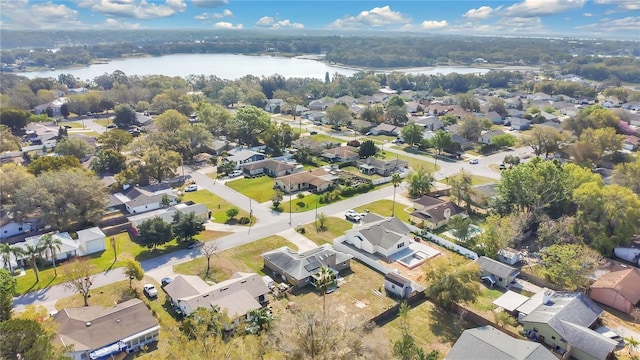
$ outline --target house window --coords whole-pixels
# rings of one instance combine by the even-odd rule
[[[19,231],[23,231],[23,228],[21,227],[18,228]]]
[[[391,287],[393,289],[395,289],[395,285],[392,284]]]
[[[405,243],[404,242],[399,244],[397,246],[398,250],[399,249],[405,246]]]
[[[551,336],[552,340],[556,340],[556,337],[555,336]]]

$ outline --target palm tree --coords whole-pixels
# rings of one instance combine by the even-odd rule
[[[623,339],[628,343],[629,352],[630,356],[633,350],[634,351],[640,343],[640,341],[639,341],[632,337],[628,337]]]
[[[394,190],[393,197],[392,212],[391,217],[395,216],[395,202],[396,188],[401,184],[402,180],[402,179],[398,173],[395,173],[392,175],[391,182],[393,184]]]
[[[261,331],[269,329],[274,319],[269,309],[265,307],[259,309],[253,310],[249,313],[247,331],[252,334],[259,334]]]
[[[7,266],[10,273],[13,274],[13,270],[11,266],[11,254],[15,254],[15,249],[9,244],[4,243],[0,243],[0,253],[2,257],[3,263]]]
[[[47,260],[50,254],[54,271],[54,276],[57,277],[56,261],[57,251],[61,251],[62,241],[57,237],[53,237],[50,233],[42,236],[39,240],[38,245],[41,249],[48,250],[50,251],[47,254]]]
[[[322,293],[323,299],[323,317],[326,310],[326,292],[331,286],[335,285],[336,281],[335,276],[331,269],[325,266],[322,266],[319,271],[315,276],[315,280],[316,288],[320,289]]]
[[[43,249],[41,248],[37,245],[26,244],[24,250],[21,250],[22,253],[29,258],[29,260],[34,270],[36,277],[36,282],[39,282],[39,271],[37,265],[37,258],[40,256]]]

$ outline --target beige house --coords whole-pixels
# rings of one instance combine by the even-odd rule
[[[357,161],[359,158],[359,156],[357,148],[350,146],[341,146],[333,148],[322,151],[321,156],[325,159],[330,162],[340,162]]]
[[[449,201],[446,201],[427,196],[424,196],[414,202],[414,207],[415,211],[410,214],[410,221],[416,226],[420,228],[425,228],[433,230],[437,229],[448,224],[452,216],[460,216],[464,218],[468,217],[466,211],[462,208]]]
[[[631,312],[640,300],[640,270],[633,268],[610,272],[602,276],[593,284],[589,287],[589,297],[598,302],[627,313]]]
[[[264,174],[273,177],[279,177],[294,173],[303,167],[301,165],[299,169],[296,165],[277,160],[271,159],[266,159],[242,165],[242,171],[245,176],[252,177]]]
[[[305,171],[280,177],[275,179],[275,187],[287,194],[306,190],[317,193],[327,191],[333,185],[333,181],[338,178],[331,174],[324,169],[320,168],[315,170]]]

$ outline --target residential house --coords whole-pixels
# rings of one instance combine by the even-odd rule
[[[622,135],[624,136],[623,145],[623,149],[630,151],[637,151],[640,147],[640,137],[633,135]]]
[[[300,168],[294,164],[289,163],[278,160],[270,159],[266,159],[258,161],[249,163],[242,166],[242,170],[245,176],[252,177],[260,175],[265,174],[271,177],[280,177],[297,172]]]
[[[125,302],[108,307],[94,306],[62,309],[53,316],[53,320],[56,324],[56,332],[53,343],[70,347],[69,356],[75,360],[118,358],[119,354],[133,352],[152,342],[158,341],[159,331],[159,324],[145,304],[140,299],[132,299]]]
[[[278,277],[297,288],[301,288],[310,284],[315,285],[315,280],[314,276],[318,273],[322,267],[327,267],[335,273],[350,269],[350,261],[354,256],[337,251],[330,244],[325,244],[307,251],[299,253],[286,246],[277,249],[263,254],[264,267],[272,271],[275,277]]]
[[[390,294],[395,297],[402,298],[407,298],[411,295],[412,291],[412,281],[409,279],[394,271],[390,271],[385,275],[384,280],[384,287],[388,294]]]
[[[344,162],[355,161],[359,160],[358,149],[354,147],[350,146],[341,146],[333,148],[322,151],[321,156],[329,162]]]
[[[281,108],[284,101],[281,99],[267,99],[267,101],[265,105],[264,110],[271,113],[277,113],[281,112]]]
[[[551,96],[547,94],[540,92],[538,92],[533,94],[527,95],[527,100],[536,101],[549,101],[551,100]]]
[[[480,256],[476,261],[481,270],[481,279],[488,282],[492,286],[497,285],[503,288],[509,288],[509,286],[516,278],[520,273],[520,271],[510,266],[484,256]]]
[[[392,217],[369,223],[345,232],[345,242],[369,254],[380,256],[389,262],[394,254],[408,248],[411,241],[409,235],[415,228],[408,225],[395,217]]]
[[[618,310],[628,313],[632,312],[635,307],[640,301],[640,270],[636,268],[629,268],[624,270],[613,271],[601,276],[597,281],[590,286],[589,291],[589,297],[594,300]]]
[[[498,260],[506,264],[510,265],[514,265],[521,261],[521,252],[515,249],[508,247],[499,250],[497,256]]]
[[[514,316],[517,317],[517,309],[529,300],[529,297],[520,294],[510,290],[507,291],[491,303]]]
[[[303,137],[293,142],[292,147],[299,150],[304,150],[310,154],[316,155],[320,155],[323,150],[335,147],[340,145],[340,143],[336,143],[327,141],[317,141],[310,137]]]
[[[410,215],[410,221],[418,227],[434,230],[439,228],[448,224],[452,216],[460,216],[464,218],[468,218],[468,215],[464,209],[449,201],[446,201],[428,196],[424,196],[414,201],[414,210]]]
[[[383,123],[381,123],[375,127],[370,130],[371,134],[374,135],[378,135],[397,136],[399,135],[401,131],[401,127],[396,126],[391,124]]]
[[[142,222],[155,218],[161,218],[164,222],[173,223],[175,214],[180,213],[186,215],[192,213],[203,220],[207,221],[210,217],[210,210],[203,204],[197,204],[192,202],[184,203],[185,202],[168,207],[159,209],[127,217],[133,227],[137,228]]]
[[[546,121],[558,121],[558,117],[556,115],[543,111],[541,111],[540,114],[543,118],[544,117]]]
[[[375,126],[375,124],[371,122],[363,120],[357,119],[351,121],[351,128],[362,133],[365,133]]]
[[[158,185],[143,187],[129,186],[121,192],[114,194],[114,198],[122,204],[130,214],[136,214],[154,210],[164,207],[165,205],[169,206],[177,203],[176,198],[177,198],[173,193],[172,188],[167,184],[158,184]]]
[[[422,108],[421,104],[419,102],[415,101],[409,101],[405,102],[406,111],[411,114],[414,114],[419,112]]]
[[[535,126],[548,126],[553,128],[559,131],[562,131],[562,125],[554,121],[547,121]]]
[[[488,131],[484,131],[478,139],[478,142],[485,144],[490,144],[493,137],[506,134],[505,133],[505,132],[501,130],[492,130]]]
[[[473,148],[474,143],[468,139],[464,137],[457,134],[452,134],[451,138],[453,142],[459,144],[460,147],[463,151],[466,150]]]
[[[542,304],[521,320],[525,332],[530,339],[544,343],[567,358],[572,357],[578,360],[603,360],[608,359],[618,343],[590,329],[596,324],[603,311],[596,304],[583,293],[573,292],[546,292]]]
[[[324,118],[326,117],[326,113],[322,111],[318,111],[308,110],[310,111],[305,111],[302,116],[307,119],[314,122],[315,123],[324,122]]]
[[[17,235],[34,231],[44,226],[43,219],[39,216],[28,216],[26,220],[18,221],[14,219],[12,214],[6,212],[0,219],[0,239],[8,238]]]
[[[377,174],[385,177],[390,176],[394,173],[401,172],[405,172],[408,168],[408,162],[404,160],[397,159],[387,160],[370,157],[366,159],[362,159],[357,162],[358,167],[360,171],[366,174]]]
[[[444,128],[444,125],[440,119],[436,116],[430,116],[426,117],[422,117],[415,119],[415,123],[417,124],[425,127],[425,130],[434,131]]]
[[[621,105],[621,107],[624,109],[629,110],[640,111],[640,101],[631,101]]]
[[[48,111],[50,111],[50,115],[53,117],[61,116],[61,104],[47,103],[46,104],[42,104],[37,106],[33,109],[33,113],[37,115],[43,114],[47,114]]]
[[[280,177],[275,179],[275,187],[288,194],[294,192],[307,190],[316,193],[323,192],[331,188],[337,178],[336,176],[331,174],[322,168],[300,172]]]
[[[558,358],[554,355],[541,344],[525,340],[514,338],[499,330],[491,326],[486,326],[465,330],[455,343],[449,352],[445,357],[445,360],[467,360],[471,359],[480,360],[556,360]]]
[[[494,111],[487,112],[489,113],[484,114],[485,117],[492,121],[492,123],[497,124],[503,124],[503,119],[501,115]]]
[[[300,116],[304,113],[308,111],[310,111],[310,109],[304,106],[300,105],[296,105],[292,111],[290,111],[290,114],[294,116]]]
[[[531,128],[531,123],[529,120],[517,117],[513,117],[508,120],[508,122],[511,130],[523,131],[528,130]]]
[[[84,87],[80,87],[78,88],[74,88],[68,89],[68,93],[71,94],[83,94],[87,93],[88,90]]]
[[[329,106],[333,105],[333,100],[329,99],[317,99],[319,100],[314,100],[309,103],[308,108],[313,111],[325,111]]]
[[[228,150],[230,144],[226,141],[218,140],[214,140],[211,145],[210,148],[213,152],[214,153],[219,156],[223,154],[224,151]]]
[[[473,186],[473,190],[470,196],[473,203],[477,206],[483,208],[488,208],[489,204],[489,200],[495,197],[496,193],[496,182],[486,184]]]
[[[184,315],[188,315],[200,308],[218,308],[230,317],[233,323],[225,325],[228,330],[234,327],[253,310],[260,309],[268,303],[268,297],[269,289],[260,275],[256,273],[235,272],[231,278],[213,285],[208,284],[198,276],[178,275],[164,289],[171,303],[180,308]]]
[[[239,169],[245,164],[258,161],[265,159],[265,155],[261,153],[245,149],[241,147],[236,147],[228,152],[228,156],[223,160],[226,161],[231,162],[236,164],[236,169]]]
[[[336,99],[335,103],[337,104],[340,103],[347,105],[347,106],[355,103],[356,101],[354,97],[348,95],[344,95]]]
[[[85,229],[77,231],[78,241],[79,246],[80,254],[91,254],[107,250],[106,249],[106,236],[100,228],[96,227]]]

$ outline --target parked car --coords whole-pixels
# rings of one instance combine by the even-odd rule
[[[172,279],[168,277],[166,277],[161,279],[161,287],[164,287],[172,282]]]
[[[198,190],[198,186],[196,184],[192,184],[188,186],[184,189],[184,192],[194,192]]]
[[[113,129],[118,127],[114,124],[111,124],[107,125],[108,130],[109,129]]]
[[[319,133],[316,131],[312,131],[311,130],[310,135],[316,135]]]
[[[145,284],[143,287],[143,291],[147,297],[148,296],[150,298],[156,298],[158,294],[158,292],[154,285],[152,284]]]
[[[231,172],[228,176],[231,177],[237,177],[242,175],[242,171],[240,170],[235,170]]]
[[[345,214],[345,218],[348,220],[356,222],[358,222],[362,219],[363,215],[363,214],[358,213],[353,210],[347,210]]]
[[[501,170],[505,170],[506,169],[506,165],[503,163],[502,162],[499,166],[500,171]]]
[[[478,164],[478,159],[473,159],[468,162],[473,165],[475,164]]]

